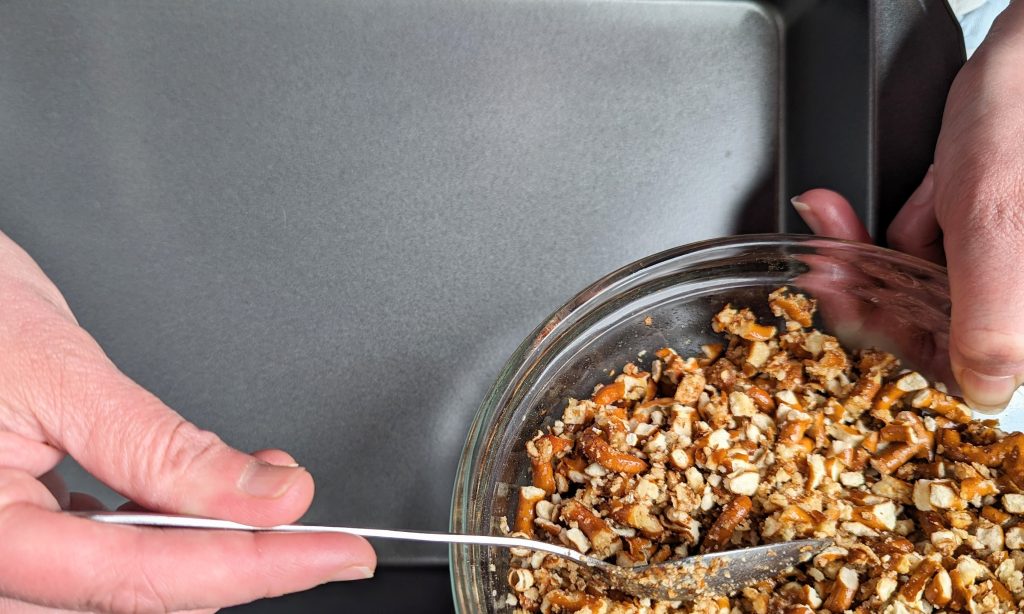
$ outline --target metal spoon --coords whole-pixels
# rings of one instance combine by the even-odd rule
[[[812,539],[764,545],[750,548],[693,556],[653,565],[634,567],[621,567],[566,547],[527,539],[495,536],[303,525],[282,525],[270,527],[255,527],[224,520],[175,515],[128,512],[70,512],[76,516],[110,524],[172,528],[228,530],[260,532],[315,533],[343,533],[375,538],[519,548],[548,553],[577,563],[589,571],[593,578],[627,594],[659,600],[688,600],[704,594],[725,594],[755,582],[777,576],[798,563],[809,559],[833,543],[826,539]]]

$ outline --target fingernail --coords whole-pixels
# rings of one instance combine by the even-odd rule
[[[251,462],[243,472],[238,483],[239,489],[251,496],[272,499],[281,497],[304,472],[303,468],[296,466],[279,466],[256,460]]]
[[[794,196],[790,201],[792,205],[798,212],[802,214],[809,213],[811,210],[810,206],[803,202],[799,200],[800,196]]]
[[[369,579],[374,576],[374,570],[365,566],[351,566],[342,569],[331,577],[333,581],[348,581]]]
[[[792,198],[790,201],[792,205],[806,224],[810,227],[812,232],[817,232],[816,224],[817,219],[813,210],[808,204],[799,200],[800,196],[799,195]]]
[[[960,376],[960,383],[964,393],[965,401],[973,408],[986,413],[1004,410],[1017,387],[1017,379],[1013,376],[993,376],[979,373],[970,369],[962,369]]]

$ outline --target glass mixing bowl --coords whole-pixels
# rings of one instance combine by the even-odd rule
[[[524,443],[560,416],[567,397],[587,398],[596,384],[610,381],[608,373],[632,361],[646,369],[656,349],[672,346],[683,355],[700,353],[700,346],[717,338],[708,325],[713,315],[727,303],[750,307],[762,318],[772,318],[767,308],[767,294],[780,286],[789,286],[820,300],[815,326],[838,337],[849,348],[873,346],[891,351],[928,378],[952,384],[947,358],[950,303],[945,269],[913,257],[871,245],[796,235],[755,235],[696,243],[651,256],[611,273],[575,296],[521,344],[506,364],[473,421],[456,476],[451,529],[459,533],[498,534],[501,520],[514,510],[519,485],[529,484],[529,465]],[[508,552],[500,550],[456,545],[449,554],[456,610],[465,614],[512,611],[503,601],[507,592]]]

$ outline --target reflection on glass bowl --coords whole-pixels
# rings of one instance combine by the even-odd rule
[[[838,337],[846,348],[875,346],[891,352],[932,381],[944,381],[954,390],[947,357],[950,305],[946,269],[909,256],[870,245],[795,235],[755,235],[696,243],[664,252],[623,267],[579,293],[525,340],[508,361],[474,419],[459,465],[452,509],[452,531],[463,533],[499,533],[499,522],[514,509],[518,486],[529,481],[529,463],[524,451],[525,442],[560,415],[566,397],[585,397],[614,370],[631,361],[647,366],[655,350],[669,345],[684,355],[698,353],[701,345],[719,338],[710,330],[710,319],[725,303],[752,308],[767,319],[766,295],[784,285],[819,299],[817,327]],[[451,550],[452,583],[457,608],[462,614],[511,611],[505,604],[508,553],[458,545]]]

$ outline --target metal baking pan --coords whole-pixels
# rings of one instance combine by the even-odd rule
[[[958,28],[942,0],[635,1],[631,0],[257,0],[192,3],[18,0],[6,3],[0,31],[0,227],[30,251],[60,286],[80,319],[124,370],[189,418],[243,449],[286,447],[319,479],[309,522],[445,530],[455,465],[472,415],[508,354],[542,318],[592,280],[639,257],[680,244],[727,234],[802,229],[786,203],[789,195],[820,184],[844,190],[877,234],[929,165],[946,91],[965,55]],[[352,584],[252,606],[256,610],[335,609],[331,604],[436,595],[447,552],[405,544],[380,543],[381,577],[372,588]],[[72,488],[93,489],[80,469],[66,463]]]

